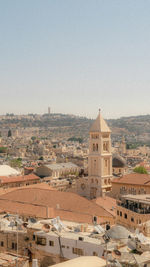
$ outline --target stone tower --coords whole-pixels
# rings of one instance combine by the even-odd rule
[[[91,199],[99,196],[103,196],[105,192],[109,191],[111,190],[112,168],[112,164],[111,143],[111,131],[105,121],[102,117],[100,111],[90,130],[89,152],[88,163],[88,178],[89,196]]]

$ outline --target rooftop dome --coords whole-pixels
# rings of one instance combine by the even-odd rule
[[[130,233],[125,227],[118,225],[114,225],[116,226],[110,227],[112,228],[108,230],[107,233],[110,238],[115,239],[128,239],[128,237],[130,234]]]
[[[114,154],[112,160],[112,166],[118,168],[124,168],[126,166],[126,162],[124,158],[117,154]]]

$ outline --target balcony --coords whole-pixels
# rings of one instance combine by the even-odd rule
[[[121,202],[121,201],[116,204],[119,206],[125,208],[136,213],[141,214],[150,214],[150,206],[144,206],[140,203],[136,202],[132,202],[132,203],[128,201],[124,202]]]

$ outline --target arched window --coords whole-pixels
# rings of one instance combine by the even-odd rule
[[[96,151],[98,151],[98,144],[96,144]]]

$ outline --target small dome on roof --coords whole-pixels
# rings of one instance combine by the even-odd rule
[[[117,154],[113,154],[112,161],[112,166],[115,167],[122,168],[126,166],[126,162],[124,158]]]
[[[116,225],[112,227],[110,227],[112,228],[108,230],[107,233],[110,238],[115,239],[128,239],[128,237],[131,233],[124,227],[120,225]]]

